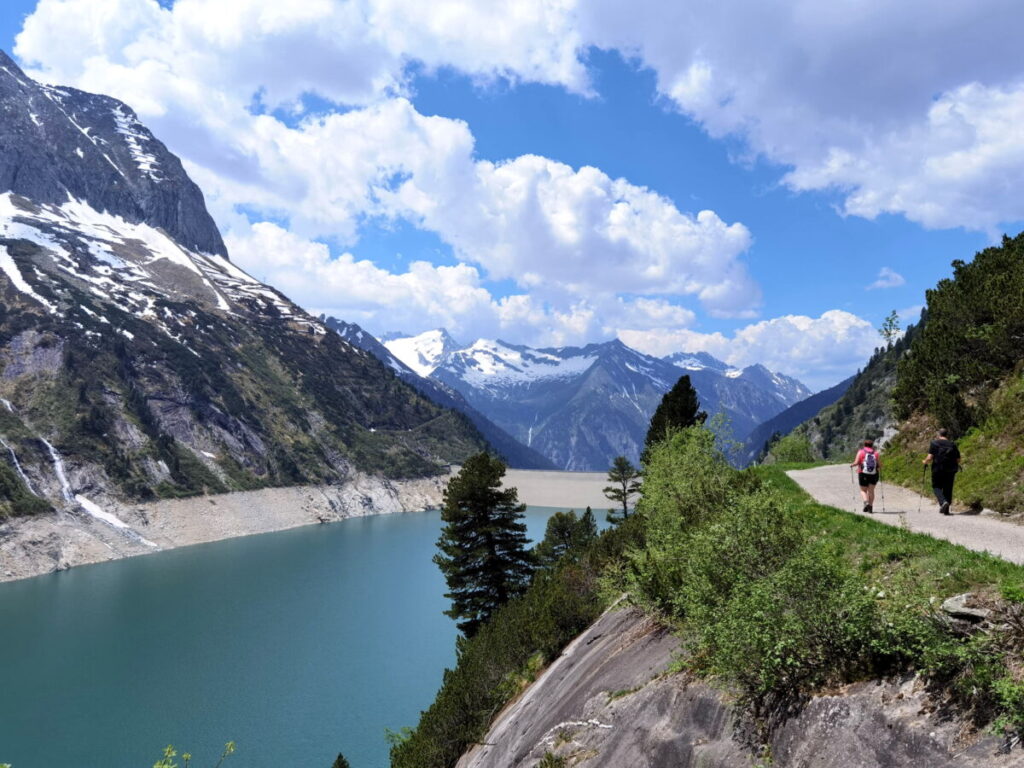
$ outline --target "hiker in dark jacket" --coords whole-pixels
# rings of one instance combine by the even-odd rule
[[[961,455],[955,443],[948,438],[948,430],[942,427],[938,432],[936,438],[931,441],[928,456],[923,460],[924,465],[931,465],[933,491],[939,504],[939,511],[945,515],[949,515],[953,494],[953,487],[956,474],[960,469]]]

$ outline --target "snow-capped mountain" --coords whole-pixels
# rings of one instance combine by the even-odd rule
[[[807,390],[797,381],[770,373],[760,365],[736,370],[706,353],[680,354],[661,359],[638,352],[617,341],[574,347],[537,349],[495,340],[480,339],[468,346],[430,356],[431,378],[462,394],[468,402],[518,440],[542,453],[561,468],[576,470],[605,470],[614,456],[622,454],[637,460],[654,409],[681,375],[689,375],[704,408],[711,414],[724,413],[729,419],[734,438],[741,440],[758,425],[800,399]],[[408,354],[428,347],[436,353],[441,332],[431,332],[420,337],[392,338],[387,344],[390,352]]]
[[[734,370],[730,366],[706,352],[701,351],[693,353],[677,352],[664,357],[663,359],[685,370],[712,370],[724,373],[730,370]]]
[[[382,341],[388,351],[421,377],[429,377],[439,364],[451,354],[459,350],[460,346],[448,333],[445,329],[438,329],[412,336],[407,336],[395,333],[383,336]]]
[[[444,407],[453,409],[465,415],[481,433],[491,446],[512,468],[533,469],[555,469],[555,464],[535,450],[521,443],[475,408],[457,391],[433,379],[423,377],[394,355],[386,346],[356,324],[321,315],[321,321],[348,342],[374,355],[395,371],[396,375],[432,401]]]
[[[0,442],[6,452],[0,463],[0,517],[25,505],[59,507],[103,519],[96,499],[126,500],[305,482],[341,480],[358,468],[397,476],[430,474],[484,446],[483,437],[460,415],[436,405],[401,382],[371,354],[349,344],[275,290],[255,280],[232,263],[200,193],[177,160],[136,118],[130,107],[112,98],[36,84],[0,51],[0,399]]]
[[[687,372],[704,371],[711,371],[719,373],[730,379],[743,379],[772,394],[788,407],[811,396],[810,390],[798,380],[780,373],[773,372],[759,363],[740,369],[731,366],[705,352],[690,353],[686,352],[677,352],[662,358]]]

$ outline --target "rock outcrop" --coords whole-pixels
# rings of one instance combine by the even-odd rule
[[[671,634],[634,609],[612,609],[575,640],[525,693],[499,714],[485,738],[460,759],[457,768],[534,768],[544,759],[561,758],[564,766],[619,768],[750,768],[767,763],[734,738],[736,723],[728,695],[701,682],[667,672],[679,645]],[[814,698],[775,731],[769,746],[770,766],[781,768],[1023,768],[1024,752],[999,753],[1000,741],[990,736],[972,734],[957,720],[936,715],[918,678],[859,683]]]

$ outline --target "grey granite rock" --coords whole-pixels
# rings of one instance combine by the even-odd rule
[[[98,210],[114,214],[134,223],[144,222],[164,230],[179,243],[194,250],[226,256],[226,248],[214,222],[206,210],[202,192],[187,176],[180,161],[139,122],[132,108],[111,97],[87,93],[73,88],[45,86],[29,78],[6,53],[0,50],[0,193],[12,191],[41,204],[62,204],[71,196]]]

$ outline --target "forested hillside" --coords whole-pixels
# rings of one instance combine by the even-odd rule
[[[812,455],[820,459],[831,460],[851,455],[864,437],[876,439],[892,435],[896,427],[896,418],[893,412],[892,392],[896,382],[898,362],[910,347],[920,329],[926,322],[926,314],[922,314],[922,323],[908,326],[903,336],[890,345],[877,349],[863,370],[858,373],[840,398],[792,431],[796,438],[805,438],[809,442]]]
[[[893,396],[894,414],[904,423],[889,448],[889,474],[907,484],[917,486],[921,483],[920,460],[935,429],[944,425],[959,442],[966,461],[957,483],[961,500],[974,507],[985,506],[1006,513],[1020,513],[1024,505],[1024,288],[1024,233],[978,253],[971,262],[954,261],[954,275],[927,292],[927,324],[911,343],[909,353],[900,361]]]

